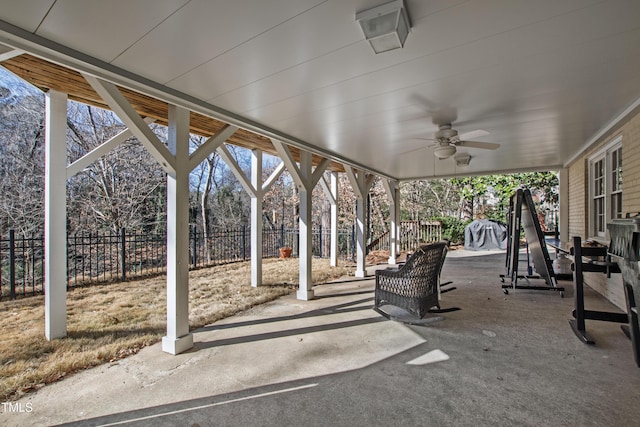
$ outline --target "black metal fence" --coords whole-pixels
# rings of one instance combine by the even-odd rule
[[[14,298],[18,295],[26,295],[35,293],[41,291],[43,279],[43,266],[44,240],[40,237],[31,237],[19,236],[11,229],[8,234],[7,238],[0,238],[0,298],[7,296]]]
[[[123,229],[118,233],[78,233],[67,237],[67,286],[71,287],[99,283],[119,281],[166,272],[167,245],[166,235],[131,232]],[[44,280],[44,236],[20,236],[11,229],[7,236],[0,236],[0,299],[42,293]],[[238,229],[213,231],[205,238],[204,233],[191,231],[189,244],[190,268],[196,268],[250,259],[250,230],[247,226]],[[263,230],[263,258],[279,257],[279,248],[285,246],[292,247],[293,257],[298,255],[299,230],[282,228],[274,230]],[[330,257],[330,230],[319,227],[312,230],[312,254],[318,257]],[[343,259],[353,259],[355,248],[354,229],[338,231],[338,252]]]

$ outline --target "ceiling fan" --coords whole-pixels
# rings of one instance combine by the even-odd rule
[[[451,124],[439,124],[439,130],[434,133],[433,138],[415,138],[436,142],[426,148],[433,148],[434,156],[440,159],[445,159],[453,156],[456,152],[458,147],[467,147],[494,150],[500,147],[500,144],[487,142],[473,141],[471,139],[488,135],[490,132],[483,130],[476,130],[459,135],[457,130],[453,129]]]

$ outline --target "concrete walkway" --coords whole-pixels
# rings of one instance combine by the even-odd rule
[[[462,310],[441,315],[444,319],[418,327],[388,320],[372,310],[374,280],[352,280],[316,287],[316,301],[296,301],[294,294],[195,331],[196,348],[185,354],[170,357],[156,344],[127,359],[82,372],[19,400],[23,413],[0,413],[0,425],[151,425],[155,426],[282,425],[462,425],[611,426],[640,424],[640,370],[634,363],[630,343],[616,324],[591,321],[586,325],[598,344],[590,347],[579,342],[569,327],[573,293],[570,281],[561,283],[568,289],[563,299],[556,292],[524,291],[503,295],[498,275],[503,272],[504,253],[452,251],[448,256],[442,278],[453,281],[458,290],[443,295],[443,307],[459,306]],[[593,309],[616,309],[592,292],[587,292],[586,305]]]

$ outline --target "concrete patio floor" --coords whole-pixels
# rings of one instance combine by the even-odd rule
[[[580,343],[568,324],[573,304],[572,282],[560,282],[566,289],[565,299],[556,292],[518,290],[503,295],[499,274],[504,272],[504,253],[450,251],[442,275],[458,289],[443,295],[442,307],[459,306],[462,310],[439,315],[445,318],[420,327],[388,320],[372,310],[374,279],[344,281],[316,287],[317,300],[298,302],[293,294],[193,332],[196,348],[177,357],[163,353],[158,343],[123,361],[87,370],[24,397],[18,403],[31,411],[0,414],[1,425],[151,425],[155,426],[270,425],[428,425],[628,426],[640,424],[640,369],[634,364],[631,344],[617,324],[587,320],[587,328],[596,341],[595,347]],[[587,308],[616,311],[615,307],[587,288],[585,301]]]

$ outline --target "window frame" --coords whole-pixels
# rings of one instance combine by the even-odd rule
[[[620,134],[604,147],[588,157],[588,233],[588,237],[596,239],[605,239],[607,233],[606,224],[613,219],[622,215],[622,201],[623,185],[622,178],[624,170],[622,160],[622,137]],[[619,185],[613,182],[616,178]],[[596,174],[601,171],[601,176]],[[614,199],[618,201],[614,204]],[[617,212],[613,211],[617,207]]]

